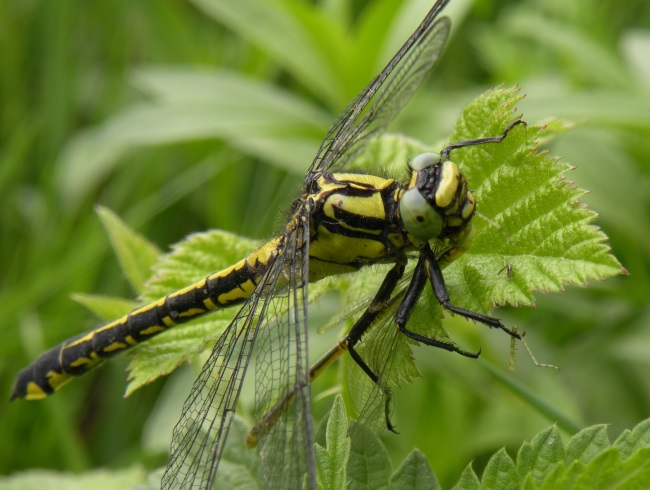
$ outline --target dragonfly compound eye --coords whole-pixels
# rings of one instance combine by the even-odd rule
[[[415,237],[424,240],[447,237],[456,234],[464,228],[471,219],[474,212],[475,202],[457,165],[449,160],[441,162],[438,153],[424,153],[413,158],[409,165],[413,171],[413,176],[400,201],[399,209],[404,226],[409,233]]]
[[[405,228],[411,235],[423,240],[429,240],[435,238],[441,233],[443,226],[443,219],[436,209],[434,209],[416,186],[405,191],[400,200],[399,207],[401,218]]]
[[[419,171],[436,164],[440,162],[440,155],[436,153],[430,152],[426,152],[420,154],[415,157],[409,162],[409,166],[412,170]]]

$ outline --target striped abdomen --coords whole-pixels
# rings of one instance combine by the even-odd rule
[[[18,374],[11,398],[40,399],[51,394],[73,378],[83,374],[99,364],[105,359],[148,339],[178,324],[186,322],[211,311],[243,303],[253,292],[259,279],[266,270],[276,253],[280,239],[274,239],[236,264],[222,271],[212,274],[201,281],[168,295],[154,303],[135,309],[125,316],[64,342],[42,354],[37,360]]]

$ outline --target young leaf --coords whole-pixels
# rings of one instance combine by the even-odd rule
[[[516,466],[502,448],[490,460],[484,472],[481,482],[475,481],[470,466],[463,473],[459,482],[454,488],[512,489],[551,490],[558,488],[650,488],[650,441],[644,437],[650,424],[650,419],[640,423],[633,431],[625,431],[612,446],[606,434],[606,426],[600,425],[587,428],[572,437],[565,449],[558,432],[554,426],[544,430],[537,434],[530,443],[524,441],[518,453]]]
[[[107,208],[97,206],[97,212],[109,236],[113,248],[120,263],[122,269],[134,290],[138,293],[142,292],[144,283],[151,275],[151,269],[161,252],[156,246],[145,238],[128,227],[117,215]]]
[[[535,291],[561,291],[565,284],[585,285],[589,279],[603,279],[625,271],[609,251],[605,235],[591,222],[597,215],[579,204],[577,199],[585,193],[564,180],[569,166],[537,151],[536,140],[544,134],[542,128],[520,124],[512,128],[502,141],[459,148],[451,152],[450,159],[459,164],[476,198],[477,214],[473,220],[473,240],[466,253],[445,268],[444,277],[452,304],[474,311],[487,313],[497,304],[533,305]],[[513,107],[521,98],[516,88],[498,89],[485,92],[466,107],[449,141],[454,143],[477,138],[502,136],[506,127],[516,118]],[[389,317],[384,325],[381,321],[363,337],[363,345],[358,349],[372,370],[397,385],[418,375],[411,350],[413,344],[404,335],[395,335]],[[441,315],[446,315],[428,288],[424,292],[409,322],[409,328],[432,339],[446,340],[447,336],[440,321]],[[393,165],[390,169],[384,164],[400,153],[394,146],[408,142],[385,136],[368,147],[355,164],[365,171],[373,172],[372,162],[399,180],[404,180],[403,170]],[[364,374],[351,362],[351,372],[348,376],[349,390],[363,408],[368,389],[364,387]],[[367,276],[360,280],[361,287],[350,287],[342,302],[347,305],[366,293],[370,284],[380,284],[383,277],[376,269],[365,274],[376,274],[371,281]],[[498,274],[507,265],[510,274]],[[417,146],[408,140],[409,149],[415,150]]]
[[[479,480],[470,463],[465,468],[462,473],[458,483],[453,487],[453,490],[481,490],[481,484]]]
[[[519,488],[517,470],[514,462],[506,452],[505,449],[501,449],[490,459],[484,471],[481,483],[484,490],[506,490]]]
[[[522,480],[526,477],[530,477],[535,484],[540,485],[547,473],[551,471],[555,465],[565,460],[564,450],[557,427],[553,426],[536,435],[530,443],[524,443],[520,449],[517,458],[517,465],[519,474]]]
[[[350,439],[347,434],[348,430],[347,417],[342,397],[337,395],[332,406],[326,428],[326,448],[325,448],[316,443],[315,447],[319,488],[326,490],[337,490],[345,487],[346,478],[346,469],[350,453],[351,444]]]

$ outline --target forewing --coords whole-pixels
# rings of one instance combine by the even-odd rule
[[[397,115],[420,85],[440,55],[448,36],[451,22],[445,17],[437,19],[438,14],[450,0],[438,0],[420,25],[382,71],[348,106],[337,119],[326,136],[307,174],[321,170],[336,171],[343,170],[363,148],[369,139],[380,135]]]
[[[266,425],[263,436],[258,444],[261,479],[268,488],[303,488],[303,482],[307,474],[308,488],[316,488],[313,425],[311,415],[309,365],[307,354],[307,298],[309,243],[309,232],[307,211],[304,204],[294,215],[296,230],[286,236],[284,256],[279,259],[283,262],[283,278],[288,284],[277,294],[266,316],[267,325],[260,332],[260,338],[256,347],[256,420],[260,421],[273,414],[271,422]]]
[[[302,252],[298,246],[298,236],[305,232],[301,227],[286,236],[285,244],[257,286],[255,291],[217,342],[208,360],[194,384],[173,434],[170,457],[160,488],[212,488],[250,360],[255,349],[259,352],[256,384],[256,397],[274,403],[282,389],[296,385],[296,394],[286,413],[282,416],[283,430],[290,431],[284,436],[274,427],[258,444],[262,475],[268,472],[270,462],[267,458],[267,449],[274,449],[293,458],[282,463],[264,482],[266,488],[284,488],[280,480],[300,482],[308,473],[310,484],[315,485],[315,471],[313,463],[313,432],[310,409],[306,340],[306,281],[300,280],[308,265],[302,263]],[[260,361],[273,374],[266,378],[260,375]],[[271,331],[278,327],[290,330],[290,333]],[[284,293],[275,295],[280,287]],[[237,444],[245,441],[231,441]]]

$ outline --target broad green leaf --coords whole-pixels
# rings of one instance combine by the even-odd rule
[[[330,490],[337,490],[345,487],[345,483],[347,478],[346,469],[349,458],[351,446],[350,438],[348,436],[348,422],[342,397],[338,394],[335,398],[328,420],[326,428],[326,448],[316,444],[315,449],[318,474],[318,484],[319,488]]]
[[[535,489],[539,490],[608,488],[639,489],[650,488],[650,441],[644,440],[640,433],[646,433],[647,420],[637,426],[640,430],[635,437],[630,437],[637,429],[627,431],[611,446],[606,433],[606,426],[598,425],[586,428],[574,436],[568,443],[565,450],[556,427],[551,427],[538,433],[530,443],[524,442],[519,450],[516,465],[502,448],[490,460],[483,474],[480,484],[473,480],[471,468],[467,467],[461,476],[460,481],[454,488],[513,489]],[[635,448],[626,459],[623,455],[623,451],[630,450],[630,441],[634,441]]]
[[[165,255],[154,267],[154,275],[146,285],[140,301],[145,304],[158,300],[170,292],[180,289],[203,279],[211,273],[219,271],[237,262],[256,247],[256,242],[219,231],[210,231],[191,235],[175,246],[170,254]],[[228,325],[238,308],[232,308],[213,312],[202,318],[179,326],[134,348],[132,360],[129,367],[130,373],[127,395],[144,384],[172,371],[186,360],[191,360],[206,347],[207,343],[216,339]]]
[[[547,154],[536,151],[535,140],[542,129],[520,125],[513,128],[502,143],[475,146],[452,152],[452,159],[460,163],[463,173],[475,191],[478,215],[474,219],[474,239],[468,252],[448,267],[445,273],[450,296],[458,306],[486,312],[496,304],[532,305],[534,291],[561,291],[565,284],[585,285],[588,280],[601,279],[620,274],[623,270],[605,242],[606,236],[590,222],[597,216],[576,201],[585,193],[566,181],[567,164],[561,164]],[[485,93],[467,106],[450,141],[461,141],[472,138],[500,135],[513,118],[512,108],[519,98],[515,89],[496,89]],[[498,273],[509,263],[512,271],[511,277]]]
[[[109,236],[112,246],[119,261],[122,270],[136,292],[141,293],[146,280],[151,276],[151,269],[161,252],[153,243],[127,226],[114,212],[98,205],[97,212]]]
[[[390,481],[390,490],[396,490],[400,489],[409,490],[435,490],[441,488],[437,479],[423,453],[416,449],[407,456],[399,467],[393,474]]]
[[[610,277],[624,271],[605,244],[606,236],[591,222],[597,215],[577,202],[584,192],[565,181],[565,174],[570,168],[536,149],[536,138],[543,133],[542,129],[520,125],[513,128],[501,142],[472,146],[452,151],[451,159],[459,163],[476,197],[478,213],[473,221],[474,238],[468,251],[445,269],[444,274],[452,303],[465,308],[486,313],[498,304],[533,305],[535,291],[561,291],[566,284],[585,285],[588,280]],[[359,350],[376,374],[388,373],[386,379],[397,385],[419,375],[411,351],[413,344],[401,335],[397,335],[388,315],[385,323],[378,322],[365,336]],[[488,90],[466,107],[449,141],[455,143],[475,138],[500,136],[515,117],[513,107],[521,97],[514,88]],[[368,147],[355,163],[361,170],[372,171],[376,165],[387,174],[404,181],[404,148],[417,152],[427,147],[386,135]],[[446,340],[447,336],[439,320],[444,313],[427,287],[409,323],[409,328],[434,339]],[[373,271],[359,275],[358,286],[348,288],[342,303],[349,306],[365,295],[372,298],[387,269],[380,273]],[[346,379],[360,412],[372,387],[354,363],[348,362],[350,370]],[[383,410],[365,407],[379,418]],[[512,274],[499,274],[505,266],[510,266]],[[385,163],[397,158],[401,168],[394,160],[389,168]],[[560,125],[556,131],[564,131],[565,125]]]

